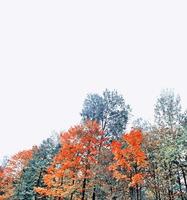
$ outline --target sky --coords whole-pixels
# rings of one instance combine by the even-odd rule
[[[109,0],[81,1],[50,1],[46,0],[16,1],[0,1],[0,137],[0,158],[6,155],[10,155],[20,150],[30,148],[35,144],[39,144],[53,133],[62,131],[80,122],[80,114],[84,100],[88,93],[101,93],[106,88],[111,90],[115,89],[124,96],[125,101],[131,105],[132,112],[135,116],[153,120],[153,112],[156,99],[163,88],[172,88],[181,96],[183,108],[186,108],[187,96],[186,88],[187,82],[186,74],[187,68],[187,1],[158,0],[154,1],[113,1]]]

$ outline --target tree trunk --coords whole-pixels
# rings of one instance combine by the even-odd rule
[[[70,198],[70,200],[74,199],[73,198],[73,193],[71,193]],[[74,181],[73,179],[72,185],[74,185]]]
[[[142,200],[142,186],[141,188],[140,186],[139,191],[140,200]]]
[[[173,197],[173,191],[172,178],[171,166],[169,166],[169,175],[168,186],[168,190],[169,200],[174,200]]]
[[[156,200],[161,200],[160,195],[159,187],[158,182],[159,182],[158,177],[155,171],[157,168],[158,167],[153,165],[153,174],[154,182],[155,190],[154,188],[155,196]]]
[[[134,188],[130,187],[129,189],[130,197],[131,200],[135,200],[134,197]]]
[[[180,165],[183,176],[184,181],[186,190],[186,194],[187,192],[187,182],[185,172],[182,166],[181,167]]]
[[[136,196],[137,200],[139,200],[139,189],[137,184],[136,189]]]
[[[86,183],[86,179],[85,177],[83,181],[82,192],[82,196],[81,200],[84,200],[85,199],[85,195]]]
[[[70,200],[74,199],[73,198],[73,193],[71,193]]]
[[[177,170],[177,176],[179,187],[180,192],[181,200],[184,200],[183,195],[183,193],[181,183],[180,177],[179,168]]]
[[[92,200],[95,200],[96,198],[96,189],[95,185],[94,185],[92,197]]]

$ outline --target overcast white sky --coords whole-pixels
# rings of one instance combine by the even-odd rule
[[[9,155],[18,151],[39,143],[50,135],[53,130],[58,131],[69,128],[69,126],[79,122],[80,118],[79,114],[81,110],[83,101],[87,93],[100,92],[106,88],[117,89],[131,106],[134,114],[152,120],[153,112],[153,105],[162,88],[174,88],[176,92],[180,94],[184,108],[187,108],[187,94],[186,90],[187,78],[187,1],[158,0],[154,1],[109,1],[96,0],[74,1],[41,1],[37,0],[23,1],[0,1],[0,137],[0,158],[4,155]]]

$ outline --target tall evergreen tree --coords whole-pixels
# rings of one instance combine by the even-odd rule
[[[58,140],[55,139],[51,137],[43,141],[42,143],[36,151],[29,163],[27,167],[25,168],[19,181],[16,185],[16,188],[15,193],[13,199],[16,200],[27,200],[46,199],[48,198],[42,198],[34,191],[34,187],[39,187],[44,185],[42,178],[45,173],[45,171],[51,162],[54,156],[58,151],[60,147]]]

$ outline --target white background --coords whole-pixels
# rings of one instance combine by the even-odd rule
[[[135,115],[144,117],[146,119],[153,119],[153,106],[157,97],[162,89],[167,87],[175,89],[176,93],[179,93],[182,99],[182,104],[186,109],[187,95],[186,89],[187,81],[186,77],[187,57],[187,1],[158,0],[154,1],[112,1],[108,0],[62,1],[9,1],[0,1],[0,157],[14,153],[19,150],[30,148],[35,144],[39,144],[42,140],[46,138],[54,131],[61,131],[79,122],[82,105],[87,93],[101,92],[106,88],[111,89],[117,89],[131,106]]]

